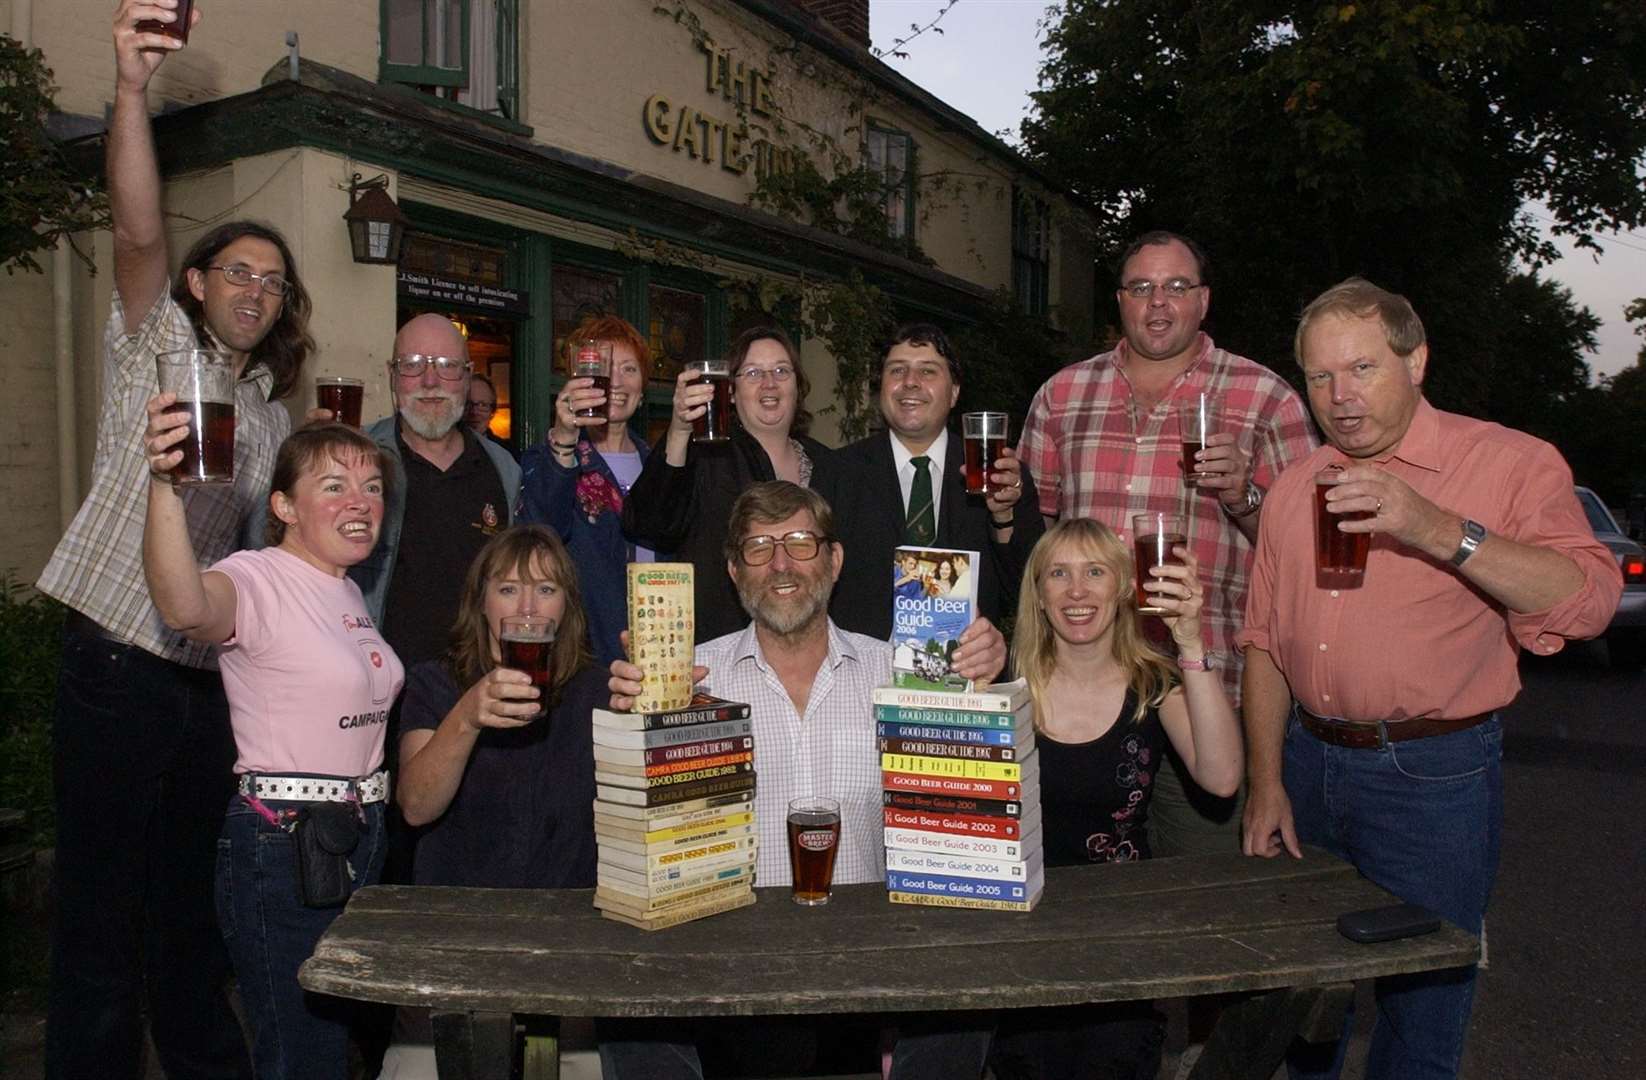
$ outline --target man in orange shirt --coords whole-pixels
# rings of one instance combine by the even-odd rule
[[[1295,339],[1313,413],[1330,442],[1283,474],[1268,494],[1251,579],[1245,627],[1236,639],[1246,652],[1243,706],[1250,770],[1243,843],[1247,855],[1301,857],[1300,843],[1317,844],[1348,860],[1372,881],[1478,935],[1497,866],[1501,818],[1501,730],[1495,714],[1518,694],[1517,655],[1523,647],[1545,655],[1604,629],[1618,601],[1622,580],[1611,554],[1596,541],[1574,496],[1570,470],[1555,448],[1526,434],[1432,408],[1421,394],[1428,356],[1422,324],[1405,298],[1352,278],[1321,295],[1305,310]],[[1377,981],[1378,1016],[1366,1076],[1407,1078],[1457,1075],[1473,992],[1473,967]],[[1363,588],[1316,588],[1313,557],[1316,474],[1332,463],[1343,467],[1326,497],[1332,516],[1370,512],[1363,520],[1333,520],[1340,532],[1371,534]],[[1340,1045],[1293,1049],[1293,1075],[1336,1075],[1343,1055]]]

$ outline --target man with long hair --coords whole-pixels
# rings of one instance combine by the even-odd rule
[[[107,172],[113,213],[115,290],[103,348],[103,393],[91,490],[38,581],[38,588],[69,606],[53,734],[57,836],[46,1076],[140,1077],[145,1007],[160,1062],[170,1077],[248,1076],[251,1064],[225,992],[229,963],[213,911],[213,875],[219,829],[232,793],[235,752],[215,651],[167,629],[150,598],[140,562],[147,485],[143,405],[158,392],[156,354],[202,346],[227,353],[233,362],[235,419],[234,483],[190,488],[182,493],[195,555],[204,566],[234,551],[249,509],[269,490],[271,468],[291,421],[277,400],[294,389],[312,342],[307,331],[308,299],[285,241],[270,227],[240,220],[220,225],[194,243],[174,280],[168,280],[168,245],[161,205],[161,183],[145,94],[152,75],[179,42],[136,27],[151,7],[123,0],[114,18],[117,79],[107,144]]]

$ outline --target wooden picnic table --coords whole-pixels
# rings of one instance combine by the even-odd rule
[[[1323,850],[1307,848],[1304,860],[1247,858],[1236,854],[1047,870],[1044,897],[1032,913],[1014,913],[891,904],[881,884],[838,887],[829,905],[807,909],[788,902],[786,889],[761,889],[756,905],[662,931],[648,932],[600,917],[589,890],[543,891],[381,886],[357,892],[300,970],[305,989],[348,998],[431,1009],[442,1078],[507,1077],[515,1053],[515,1017],[675,1017],[996,1009],[1259,991],[1226,1009],[1193,1076],[1269,1079],[1294,1032],[1334,1030],[1356,979],[1474,964],[1480,952],[1476,938],[1449,924],[1433,934],[1373,945],[1351,943],[1335,931],[1338,914],[1395,902],[1393,897]]]

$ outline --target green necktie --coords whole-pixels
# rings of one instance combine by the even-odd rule
[[[910,458],[915,470],[911,488],[905,532],[905,542],[919,546],[930,546],[935,539],[936,523],[932,483],[929,469],[930,459],[924,455]]]

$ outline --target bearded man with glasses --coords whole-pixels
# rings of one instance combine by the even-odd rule
[[[750,703],[758,784],[755,799],[759,843],[755,878],[761,887],[790,885],[786,824],[789,800],[815,794],[840,800],[842,825],[834,877],[836,886],[884,880],[883,821],[879,758],[871,691],[891,681],[892,644],[842,629],[828,616],[829,598],[846,558],[829,504],[815,491],[780,480],[753,484],[732,505],[725,547],[726,569],[752,622],[747,628],[696,646],[694,681],[714,696]],[[761,1075],[785,1074],[814,1064],[786,1057],[797,1050],[836,1050],[843,1040],[836,1029],[827,1038],[811,1018],[782,1024],[779,1017],[762,1017],[756,1031],[748,1022],[601,1022],[602,1068],[607,1079],[702,1080],[696,1039],[714,1037],[753,1056]],[[968,1027],[963,1017],[924,1023],[910,1016],[892,1057],[893,1080],[979,1075],[987,1049],[990,1024]],[[952,662],[959,675],[992,682],[1006,664],[1004,637],[983,617],[962,634]],[[611,663],[612,709],[627,710],[640,689],[641,670],[623,659]],[[877,1040],[871,1030],[864,1044],[871,1057]],[[857,1061],[845,1071],[865,1071]]]
[[[1132,513],[1160,511],[1185,515],[1191,546],[1206,578],[1204,618],[1209,638],[1206,644],[1227,693],[1239,707],[1240,658],[1232,643],[1244,610],[1247,579],[1265,490],[1288,464],[1311,452],[1318,443],[1301,398],[1280,376],[1256,362],[1216,347],[1202,327],[1211,305],[1210,265],[1194,240],[1161,230],[1140,235],[1122,254],[1115,294],[1123,338],[1113,350],[1063,368],[1039,390],[1024,421],[1018,454],[1037,479],[1040,508],[1047,521],[1083,516],[1103,522],[1129,543]],[[1156,856],[1239,850],[1239,798],[1219,799],[1199,789],[1174,753],[1168,753],[1170,767],[1160,770],[1148,822]],[[1198,456],[1193,487],[1183,471],[1177,402],[1202,392],[1216,395],[1220,405],[1219,426]]]

